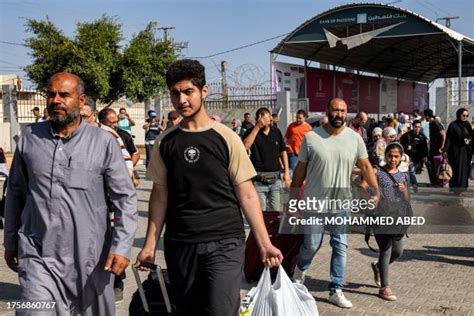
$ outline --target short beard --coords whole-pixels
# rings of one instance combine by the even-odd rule
[[[69,113],[63,118],[61,116],[55,115],[54,114],[50,115],[49,119],[51,122],[52,126],[54,130],[67,128],[66,127],[73,123],[80,114],[80,111],[78,107],[77,109]]]
[[[337,116],[333,118],[332,117],[328,115],[328,121],[330,125],[334,128],[339,128],[343,126],[344,124],[344,120]],[[341,119],[341,123],[339,126],[339,123],[336,123],[336,118],[337,118]]]

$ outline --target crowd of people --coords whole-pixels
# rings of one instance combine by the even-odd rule
[[[388,143],[398,142],[403,146],[404,152],[400,169],[408,173],[410,186],[414,192],[418,192],[418,183],[416,175],[427,169],[431,186],[446,186],[449,182],[438,179],[439,166],[444,160],[452,167],[453,173],[449,183],[450,191],[458,195],[466,190],[471,167],[471,156],[474,151],[473,142],[474,119],[470,124],[468,120],[469,114],[467,109],[461,108],[456,111],[456,119],[448,125],[447,130],[430,108],[421,113],[415,109],[413,113],[407,114],[402,112],[386,114],[379,122],[364,112],[357,113],[354,119],[348,121],[347,126],[361,136],[367,148],[369,154],[376,156],[377,165],[385,166],[385,149]],[[294,171],[298,158],[299,148],[304,135],[313,128],[305,122],[306,114],[303,110],[299,110],[294,121],[287,128],[285,141],[290,170]],[[231,127],[243,140],[247,130],[252,130],[254,126],[250,118],[250,113],[245,113],[243,123],[237,118],[232,120]],[[277,128],[278,115],[273,113],[270,119],[273,127]],[[321,126],[328,123],[327,115],[314,125]]]
[[[417,109],[411,114],[398,113],[386,115],[380,123],[372,119],[366,125],[368,133],[373,138],[367,142],[369,151],[374,151],[380,165],[384,166],[384,149],[388,143],[396,141],[403,145],[404,153],[402,160],[402,168],[408,169],[410,184],[415,192],[419,189],[415,174],[420,174],[425,167],[428,172],[431,186],[444,186],[449,183],[438,178],[439,168],[443,161],[447,162],[452,168],[453,173],[449,182],[450,191],[457,195],[467,190],[469,174],[471,166],[471,158],[474,148],[472,143],[473,135],[473,129],[468,120],[469,114],[467,109],[461,108],[456,111],[456,119],[448,125],[447,129],[434,114],[431,109],[424,110],[422,115]]]
[[[306,123],[307,113],[301,109],[283,134],[278,126],[278,116],[266,108],[259,108],[255,114],[245,113],[243,120],[233,119],[230,128],[221,123],[221,117],[207,114],[204,101],[208,94],[204,68],[197,60],[182,59],[172,64],[165,75],[174,110],[160,120],[155,111],[149,111],[142,127],[145,131],[147,177],[153,181],[149,204],[148,224],[144,243],[133,267],[148,272],[160,238],[164,238],[164,253],[178,315],[237,315],[240,302],[240,283],[244,261],[245,235],[242,214],[250,225],[258,246],[260,259],[269,267],[280,265],[285,254],[273,245],[265,227],[263,210],[283,211],[282,191],[291,188],[290,198],[351,199],[354,184],[362,189],[381,211],[394,205],[398,208],[409,208],[409,190],[418,191],[417,175],[427,168],[432,185],[443,185],[438,180],[436,166],[447,158],[453,169],[449,189],[458,195],[467,189],[473,149],[473,131],[468,121],[469,111],[460,108],[446,130],[431,111],[389,114],[378,122],[363,111],[347,122],[347,104],[337,97],[328,103],[326,115],[315,129]],[[21,300],[56,302],[56,314],[114,315],[114,293],[123,293],[123,279],[129,262],[137,224],[137,176],[133,169],[141,157],[131,134],[135,122],[123,107],[118,113],[107,107],[96,113],[81,79],[72,73],[62,72],[51,76],[47,92],[47,119],[31,124],[24,129],[16,150],[9,175],[5,209],[4,245],[6,264],[19,275]],[[379,249],[379,260],[371,264],[380,298],[391,301],[396,300],[389,281],[389,265],[402,255],[404,234],[374,232]],[[353,303],[343,295],[348,242],[346,231],[330,230],[332,252],[330,265],[329,302],[343,308],[351,308]],[[326,226],[305,227],[293,278],[296,283],[304,283],[306,273],[322,244]],[[329,207],[324,211],[331,216],[350,217],[350,209]]]
[[[137,224],[137,199],[131,169],[138,156],[135,146],[128,149],[129,131],[120,129],[134,124],[124,109],[117,114],[113,109],[105,108],[96,114],[86,106],[87,98],[83,81],[73,73],[62,72],[52,76],[48,84],[47,95],[48,120],[28,125],[23,131],[14,156],[9,175],[5,211],[4,243],[6,264],[19,274],[21,300],[55,302],[55,314],[115,315],[114,283],[122,279],[129,260]],[[175,111],[169,113],[169,127],[163,131],[153,123],[153,112],[149,113],[147,133],[160,134],[154,141],[147,175],[154,183],[149,204],[149,223],[145,243],[134,266],[144,270],[142,263],[153,262],[155,248],[166,220],[165,255],[180,315],[198,314],[229,315],[236,313],[240,302],[240,282],[228,282],[229,278],[237,280],[241,278],[245,237],[241,209],[256,235],[262,261],[269,266],[278,265],[282,259],[282,253],[273,246],[266,231],[257,194],[251,180],[257,175],[240,139],[233,131],[208,116],[202,103],[207,93],[203,66],[196,61],[181,60],[171,66],[166,77]]]

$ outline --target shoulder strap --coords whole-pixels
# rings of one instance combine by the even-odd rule
[[[371,233],[366,233],[364,239],[367,245],[371,251],[378,253],[379,251],[372,247],[369,242],[371,235]]]
[[[393,175],[386,170],[385,167],[381,167],[380,169],[384,172],[389,175],[390,178],[393,182],[395,185],[397,182],[396,180],[393,176]]]

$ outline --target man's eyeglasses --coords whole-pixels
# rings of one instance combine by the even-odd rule
[[[173,121],[179,118],[177,117],[169,117],[168,120],[171,120]]]
[[[463,114],[462,117],[467,117],[465,118],[469,117],[469,114]]]

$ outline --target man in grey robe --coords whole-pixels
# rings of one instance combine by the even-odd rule
[[[9,267],[19,273],[21,299],[27,301],[52,301],[56,303],[54,310],[44,311],[45,314],[70,315],[115,315],[113,284],[114,275],[121,275],[128,264],[137,224],[137,197],[117,142],[110,134],[81,120],[80,111],[85,102],[84,85],[80,78],[70,73],[57,73],[51,77],[48,87],[47,102],[51,120],[30,125],[24,129],[15,154],[9,179],[5,215],[5,259]],[[108,198],[115,206],[115,227],[112,233],[106,202]],[[33,310],[21,310],[25,314],[30,314]]]

